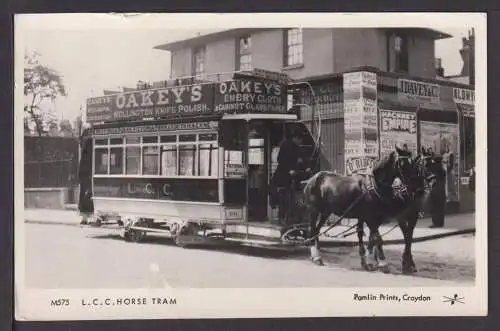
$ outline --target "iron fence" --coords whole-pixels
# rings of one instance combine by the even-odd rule
[[[24,166],[24,185],[26,188],[71,187],[78,184],[78,167],[79,151],[78,140],[74,138],[58,137],[25,137]]]

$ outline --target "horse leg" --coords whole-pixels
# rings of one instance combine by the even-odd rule
[[[316,265],[323,266],[324,264],[321,256],[319,251],[320,249],[319,240],[318,236],[320,232],[328,217],[328,214],[327,214],[323,212],[319,214],[319,222],[316,223],[314,229],[312,237],[316,237],[313,241],[314,243],[311,247],[311,256],[312,262],[316,264]]]
[[[388,273],[389,269],[388,264],[386,260],[385,254],[383,250],[383,240],[379,232],[378,228],[374,231],[374,235],[376,254],[377,252],[376,257],[378,261],[378,268],[383,271],[381,272]]]
[[[317,246],[316,238],[311,240],[311,238],[314,238],[317,234],[316,232],[319,215],[320,214],[315,208],[311,210],[310,209],[309,218],[309,226],[307,239],[312,241],[308,242],[308,244],[310,247],[310,254],[311,259],[313,262],[321,258],[319,254],[319,250]]]
[[[370,271],[374,271],[377,267],[377,262],[375,257],[374,246],[375,241],[374,238],[374,233],[370,227],[369,228],[369,232],[370,230],[369,237],[367,246],[367,250],[365,252],[365,270]]]
[[[415,215],[410,215],[409,219],[405,225],[406,229],[404,234],[405,246],[402,259],[402,273],[407,274],[415,273],[417,270],[415,264],[413,260],[411,249],[413,238],[413,234],[417,221],[417,214]]]
[[[366,256],[365,258],[366,251],[363,240],[364,232],[364,220],[360,219],[358,219],[357,228],[357,233],[359,249],[359,254],[361,261],[361,266],[365,269],[367,269],[366,260]]]

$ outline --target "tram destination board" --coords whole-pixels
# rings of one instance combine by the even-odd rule
[[[252,79],[238,79],[219,83],[198,84],[155,89],[141,90],[91,98],[87,99],[87,121],[91,123],[124,121],[151,118],[188,117],[186,116],[220,113],[244,113],[255,112],[282,113],[286,112],[287,98],[287,91],[286,84],[272,81],[260,81]]]

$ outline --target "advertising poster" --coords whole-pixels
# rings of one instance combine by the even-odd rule
[[[115,121],[139,119],[151,117],[158,118],[179,114],[192,114],[209,113],[213,111],[213,92],[214,86],[211,84],[183,86],[135,91],[99,97],[91,98],[87,100],[87,122],[92,123],[106,121]]]
[[[398,96],[401,102],[411,102],[419,104],[432,105],[439,105],[441,96],[440,87],[438,84],[434,84],[425,82],[405,79],[398,79]]]
[[[457,107],[463,115],[463,116],[473,118],[475,117],[475,91],[470,89],[457,88],[453,88],[453,99]]]
[[[355,72],[344,74],[343,79],[344,104],[345,154],[345,168],[348,175],[358,172],[365,171],[372,167],[379,154],[378,147],[378,127],[377,104],[377,77],[375,73],[367,72]]]
[[[287,112],[287,88],[285,84],[278,83],[270,81],[263,82],[254,80],[233,80],[235,81],[224,82],[216,84],[215,89],[215,112],[228,113],[257,112],[282,113]]]
[[[382,158],[388,155],[394,150],[394,146],[398,144],[403,148],[407,147],[414,155],[417,153],[417,124],[416,113],[381,109],[380,112],[380,154]]]
[[[446,191],[447,201],[459,201],[459,147],[459,133],[457,124],[432,122],[423,121],[420,123],[421,137],[421,146],[427,150],[443,157],[443,166],[446,173]]]

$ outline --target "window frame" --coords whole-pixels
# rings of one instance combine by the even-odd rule
[[[303,28],[292,28],[290,29],[285,29],[283,37],[283,59],[284,67],[304,66],[303,38]],[[293,50],[291,54],[291,49],[298,49],[297,55]],[[294,37],[298,40],[292,41]],[[295,33],[295,36],[290,34]],[[295,55],[298,57],[295,58]]]
[[[236,67],[236,71],[249,71],[253,69],[252,59],[252,39],[251,35],[246,35],[248,36],[242,36],[236,39],[236,45],[237,54],[236,59],[237,63]],[[242,47],[242,41],[244,40],[247,39],[248,41],[248,47],[244,49]],[[250,59],[247,61],[242,61],[243,58]],[[242,67],[242,64],[245,64],[245,67]]]
[[[395,58],[394,65],[394,72],[409,74],[409,59],[410,55],[409,50],[409,39],[410,39],[407,35],[395,33],[394,35],[393,42]],[[398,39],[400,39],[400,43],[399,47],[396,47]]]
[[[94,156],[93,173],[93,178],[112,178],[116,177],[131,178],[156,178],[179,179],[183,178],[200,179],[219,179],[220,175],[219,170],[219,133],[215,130],[206,130],[202,131],[193,131],[185,132],[179,131],[150,133],[126,135],[118,135],[100,136],[94,137],[94,143],[93,152]],[[180,147],[184,145],[194,145],[194,166],[195,170],[193,175],[180,175]],[[176,160],[176,175],[162,175],[162,154],[164,146],[175,146]],[[144,174],[144,147],[154,147],[158,149],[158,163],[156,175]],[[215,160],[216,164],[212,165],[212,159],[210,159],[209,169],[211,169],[212,174],[205,176],[198,175],[201,173],[200,151],[202,150],[199,145],[207,145],[211,145],[210,151],[217,153]],[[139,172],[136,174],[127,174],[127,147],[140,147],[139,162]],[[111,148],[122,148],[122,174],[110,174],[110,156]],[[107,173],[96,173],[95,160],[95,154],[96,150],[105,150],[107,154]],[[195,135],[195,141],[180,141],[181,135]],[[161,142],[161,136],[175,136],[175,142]],[[199,136],[209,134],[215,135],[213,140],[200,140]],[[144,137],[151,137],[153,136],[157,137],[156,142],[152,143],[144,143]],[[109,144],[112,138],[122,138],[122,144]],[[139,142],[127,143],[129,137],[140,137]],[[106,141],[106,144],[96,144],[95,141]]]
[[[204,45],[200,46],[193,49],[193,60],[192,64],[193,68],[192,73],[193,71],[193,76],[204,76],[206,72],[205,68],[206,60],[206,46]],[[200,60],[201,58],[201,71],[198,70],[198,60]]]

